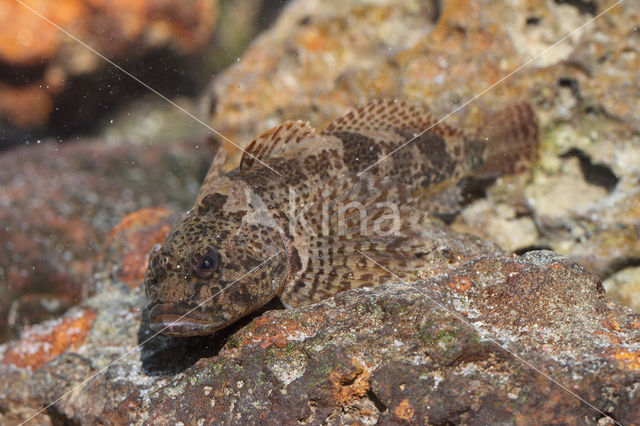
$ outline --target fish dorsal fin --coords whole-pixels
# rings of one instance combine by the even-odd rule
[[[211,192],[212,183],[220,176],[225,172],[226,150],[221,146],[216,153],[212,161],[204,180],[202,185],[196,202],[196,206],[200,205],[204,197]]]
[[[212,182],[219,176],[224,173],[224,169],[226,158],[226,152],[224,148],[220,147],[216,153],[209,168],[202,185],[204,187]]]
[[[308,137],[314,134],[315,130],[308,122],[298,121],[287,121],[282,124],[266,132],[252,141],[244,150],[240,163],[240,172],[244,173],[252,167],[256,161],[263,162],[272,157],[286,150],[291,148],[291,144],[296,144]]]
[[[330,135],[342,132],[360,133],[364,131],[381,132],[392,132],[405,136],[409,136],[413,133],[418,133],[426,130],[444,137],[462,135],[461,131],[442,123],[424,108],[404,101],[389,99],[379,99],[360,106],[333,121],[321,133],[325,135]]]

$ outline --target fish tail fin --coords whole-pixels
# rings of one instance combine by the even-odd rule
[[[536,115],[530,104],[526,102],[522,102],[509,105],[503,109],[493,113],[489,116],[484,126],[480,129],[478,136],[487,143],[484,165],[479,172],[480,175],[494,176],[505,174],[516,174],[526,171],[537,158],[539,149],[539,133]]]

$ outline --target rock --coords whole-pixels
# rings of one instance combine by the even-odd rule
[[[0,398],[2,422],[26,420],[49,402],[54,405],[38,416],[39,422],[57,421],[85,423],[221,423],[248,424],[264,422],[343,423],[351,421],[363,423],[527,423],[532,417],[544,423],[560,419],[565,422],[596,424],[604,418],[632,425],[640,414],[640,400],[635,392],[640,379],[640,316],[608,300],[598,278],[568,259],[548,251],[537,251],[521,256],[482,256],[430,279],[409,283],[394,283],[346,291],[321,303],[294,310],[272,310],[220,334],[194,338],[155,336],[147,329],[139,307],[145,303],[142,289],[105,277],[98,287],[103,290],[61,319],[38,327],[38,336],[53,336],[62,325],[95,310],[95,317],[87,335],[77,339],[66,352],[43,365],[47,355],[26,330],[21,340],[0,346]],[[28,350],[26,361],[15,355]],[[72,398],[64,393],[74,388]]]
[[[136,145],[85,140],[61,144],[51,141],[6,152],[0,157],[0,341],[9,336],[8,321],[15,331],[22,325],[36,322],[65,310],[90,293],[90,277],[104,256],[104,240],[125,214],[149,206],[164,206],[166,210],[148,211],[149,220],[155,217],[169,222],[143,235],[135,235],[135,223],[123,234],[117,229],[110,237],[116,242],[129,237],[146,248],[161,240],[172,223],[168,211],[183,211],[190,208],[212,155],[206,144],[200,143],[198,149],[191,143],[177,144]],[[130,266],[132,261],[125,259],[119,275],[133,285],[140,276],[140,266]]]
[[[25,3],[3,0],[0,5],[0,61],[3,71],[0,81],[0,117],[3,122],[28,131],[45,127],[50,120],[57,131],[88,124],[85,120],[93,120],[103,112],[105,107],[120,101],[138,88],[138,84],[121,75],[114,77],[108,63],[46,21],[51,21],[84,43],[125,68],[147,83],[158,88],[176,87],[176,81],[186,82],[178,72],[161,87],[153,78],[155,67],[167,70],[179,68],[180,64],[200,54],[200,50],[210,42],[218,15],[217,2],[210,0],[185,1],[141,0],[111,2],[97,1],[91,3],[75,0],[64,0],[51,7],[44,3]],[[16,143],[4,134],[1,145]]]
[[[640,5],[636,2],[623,2],[590,24],[595,15],[614,3],[602,1],[484,1],[410,2],[391,0],[367,2],[300,0],[290,3],[272,29],[258,37],[238,63],[213,80],[211,95],[216,105],[210,122],[234,141],[247,141],[285,120],[307,119],[318,129],[359,102],[378,97],[398,98],[427,105],[436,116],[474,132],[489,110],[522,98],[532,103],[539,117],[542,139],[540,159],[529,175],[500,178],[492,186],[480,188],[481,199],[471,205],[452,223],[455,228],[501,244],[503,248],[520,253],[536,248],[549,248],[572,257],[604,279],[627,264],[637,264],[639,253],[640,208],[637,186],[640,176],[640,123],[637,112],[640,108],[640,53],[635,46],[640,42]],[[238,156],[236,147],[228,150]]]
[[[636,266],[632,266],[621,270],[611,276],[602,284],[611,298],[617,300],[626,305],[636,312],[640,312],[640,267]]]
[[[155,244],[163,244],[172,227],[180,220],[180,215],[163,208],[147,208],[128,214],[108,235],[105,243],[108,250],[106,265],[106,270],[114,270],[118,279],[132,287],[142,285],[148,262],[148,254]]]

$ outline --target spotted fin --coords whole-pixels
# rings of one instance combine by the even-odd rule
[[[513,174],[525,171],[537,157],[539,149],[539,131],[535,114],[530,104],[523,102],[510,105],[490,115],[485,124],[478,132],[478,137],[486,141],[487,153],[483,168],[477,172],[476,176],[494,177],[503,174]]]
[[[392,132],[408,139],[428,129],[432,133],[442,136],[462,136],[463,132],[455,128],[442,123],[424,108],[402,101],[390,99],[379,99],[363,105],[336,119],[323,130],[321,134],[328,135],[339,134],[343,132],[357,133],[370,132]]]
[[[282,124],[270,130],[253,140],[245,149],[242,156],[239,169],[241,174],[247,172],[257,162],[264,162],[268,159],[291,148],[291,144],[296,144],[308,137],[314,134],[315,130],[308,122],[298,121],[287,121]]]

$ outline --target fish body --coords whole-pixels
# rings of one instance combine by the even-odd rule
[[[151,254],[145,284],[151,328],[170,335],[186,336],[212,333],[259,309],[277,296],[286,307],[295,307],[319,301],[346,289],[383,283],[397,276],[405,277],[442,262],[442,249],[453,236],[440,226],[425,226],[431,214],[455,211],[457,207],[456,184],[463,178],[471,176],[496,176],[524,171],[537,154],[538,132],[534,113],[527,103],[514,104],[488,117],[484,126],[475,133],[466,133],[437,121],[420,107],[392,100],[379,100],[362,106],[335,120],[320,132],[303,122],[287,122],[263,134],[248,145],[237,169],[221,174],[223,149],[214,160],[193,208],[170,233],[165,243]]]

